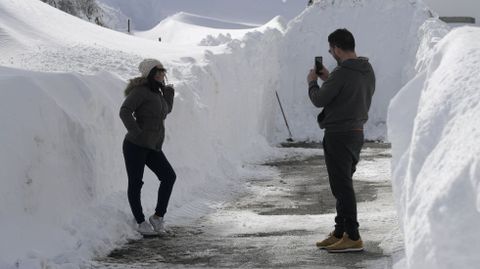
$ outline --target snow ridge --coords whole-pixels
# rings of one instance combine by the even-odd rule
[[[446,29],[444,25],[427,21],[420,30],[426,34],[418,55],[420,74],[411,82],[404,87],[392,101],[389,110],[389,135],[393,145],[393,183],[405,237],[406,259],[405,263],[407,268],[477,268],[480,261],[476,251],[480,246],[478,228],[480,216],[479,173],[480,163],[478,159],[480,133],[478,127],[478,122],[480,91],[480,77],[477,71],[480,58],[480,29],[475,27],[464,27],[453,30],[445,35]],[[402,114],[408,116],[402,119]]]

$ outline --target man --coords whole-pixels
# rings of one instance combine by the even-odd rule
[[[353,35],[346,29],[338,29],[329,35],[328,40],[330,47],[329,52],[338,63],[337,67],[330,73],[322,64],[321,71],[318,75],[312,68],[307,78],[309,86],[309,98],[315,106],[325,108],[318,116],[318,121],[320,128],[324,129],[323,147],[331,190],[336,200],[335,230],[328,235],[326,239],[317,243],[317,247],[333,252],[351,252],[363,250],[363,244],[358,229],[356,199],[352,179],[364,140],[363,127],[368,118],[368,112],[375,87],[375,77],[374,72],[367,58],[357,57],[355,50],[355,41]],[[324,82],[320,88],[317,82],[318,76]]]

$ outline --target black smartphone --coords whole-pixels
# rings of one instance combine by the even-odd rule
[[[322,56],[316,56],[315,59],[315,70],[316,74],[320,76],[322,74],[323,64],[323,60]]]

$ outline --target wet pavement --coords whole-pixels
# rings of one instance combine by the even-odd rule
[[[248,181],[245,193],[218,208],[214,213],[208,214],[189,226],[173,226],[169,235],[159,238],[143,239],[130,242],[123,247],[112,252],[109,256],[97,260],[95,268],[286,268],[392,268],[393,264],[402,256],[401,242],[394,212],[392,193],[388,173],[379,173],[375,181],[354,180],[359,212],[360,231],[365,245],[365,251],[360,253],[332,254],[315,248],[315,241],[320,240],[332,230],[335,207],[335,202],[329,188],[327,175],[321,149],[315,154],[311,153],[270,162],[262,165],[261,169],[269,169],[276,173],[268,173]],[[365,164],[383,165],[389,162],[390,156],[388,145],[372,143],[367,143],[361,157]],[[370,168],[364,168],[360,175],[367,175]],[[301,147],[317,147],[318,145],[306,144]],[[359,165],[359,171],[362,167],[362,161]]]

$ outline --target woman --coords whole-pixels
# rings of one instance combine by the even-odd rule
[[[174,95],[174,88],[170,85],[165,85],[166,70],[158,60],[152,59],[144,59],[139,66],[141,77],[132,79],[125,90],[126,98],[120,109],[120,117],[128,131],[123,142],[123,150],[128,178],[128,199],[133,214],[138,224],[138,231],[144,236],[160,234],[165,232],[163,218],[165,214],[176,177],[175,172],[162,151],[162,146],[165,135],[164,121],[167,115],[172,110]],[[141,190],[143,183],[142,179],[145,165],[155,173],[160,182],[155,213],[149,217],[149,222],[145,221],[141,203]]]

